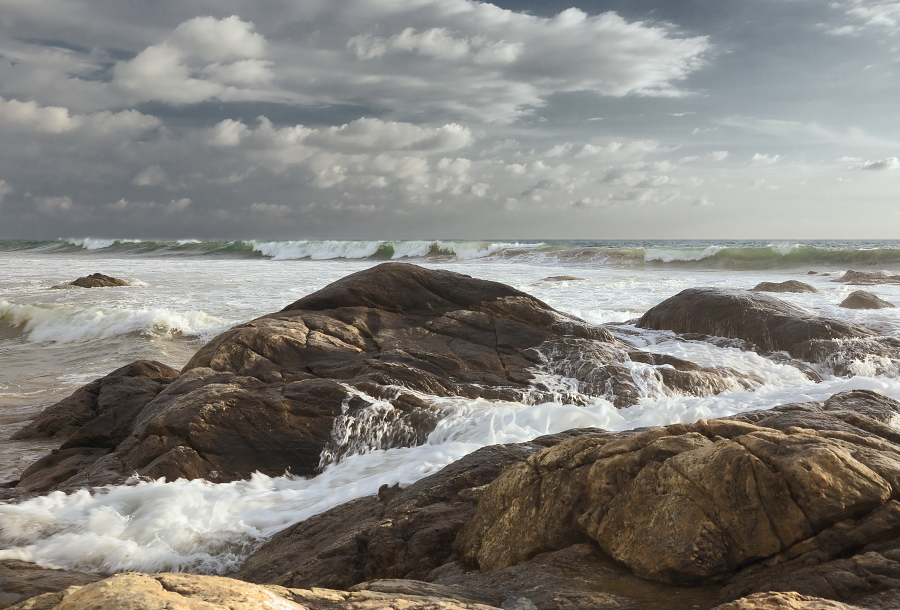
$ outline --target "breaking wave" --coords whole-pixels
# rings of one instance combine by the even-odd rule
[[[119,309],[57,305],[40,305],[18,304],[0,300],[0,335],[24,335],[27,340],[34,342],[63,344],[80,343],[133,333],[139,333],[170,338],[174,336],[207,336],[229,327],[229,321],[209,315],[202,311],[188,311],[180,312],[167,309]]]
[[[744,270],[783,268],[826,267],[830,269],[860,267],[900,268],[900,241],[821,241],[799,242],[733,241],[710,242],[665,240],[649,241],[545,241],[382,240],[204,241],[189,239],[170,241],[146,241],[127,239],[79,238],[40,242],[10,241],[0,243],[0,251],[10,251],[82,253],[88,255],[237,257],[282,260],[313,259],[430,260],[441,263],[478,259],[545,264],[638,268],[671,266],[676,267]]]

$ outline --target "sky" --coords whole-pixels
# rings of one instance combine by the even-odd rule
[[[497,4],[455,0],[0,0],[0,239],[48,239],[84,236],[149,239],[805,239],[900,239],[900,0],[498,0]]]

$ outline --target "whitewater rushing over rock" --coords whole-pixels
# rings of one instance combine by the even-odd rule
[[[748,461],[769,459],[752,438],[779,443],[789,453],[815,437],[816,451],[845,452],[889,484],[898,409],[887,398],[900,398],[897,363],[900,320],[896,308],[858,310],[839,307],[855,286],[831,281],[848,269],[819,262],[820,275],[803,266],[792,271],[696,270],[718,253],[681,263],[656,261],[600,266],[602,246],[541,243],[470,257],[434,251],[434,242],[378,242],[337,242],[309,247],[274,245],[267,255],[224,253],[237,242],[114,242],[101,248],[55,242],[0,252],[5,271],[0,321],[0,481],[11,482],[0,493],[0,557],[102,574],[131,570],[234,574],[243,579],[303,588],[366,586],[393,596],[415,585],[363,583],[378,578],[425,579],[440,594],[473,595],[496,607],[538,581],[579,607],[600,603],[597,590],[571,584],[601,573],[654,607],[682,607],[666,584],[689,574],[740,574],[729,599],[768,587],[789,572],[741,571],[763,557],[792,570],[817,553],[825,572],[800,574],[795,582],[811,582],[838,569],[827,538],[847,527],[858,538],[894,513],[877,479],[850,505],[781,537],[774,555],[760,541],[703,573],[681,556],[665,558],[636,532],[615,540],[600,516],[658,502],[649,496],[624,495],[608,506],[577,485],[557,486],[557,464],[585,448],[573,462],[623,481],[639,472],[597,458],[608,442],[633,443],[627,457],[671,489],[682,489],[647,464],[655,460],[671,469],[745,442]],[[504,471],[553,449],[537,471],[576,506],[593,506],[544,532],[503,530],[504,513],[487,511],[528,493],[528,482],[497,483],[499,496],[485,495]],[[698,285],[760,301],[761,317],[725,327],[708,310],[706,328],[637,321],[671,297]],[[129,280],[129,286],[95,291],[52,290],[52,286],[99,269]],[[743,292],[761,283],[802,279],[819,292],[778,293]],[[890,579],[894,569],[889,551],[872,548],[865,568]],[[711,607],[724,588],[690,592],[690,606]],[[511,564],[490,559],[512,541],[525,545]],[[787,327],[824,329],[821,337],[777,336]],[[900,303],[899,285],[883,284],[878,295]],[[725,416],[746,426],[717,429],[704,424]],[[630,573],[663,575],[654,589]],[[380,264],[396,254],[424,265]],[[867,583],[858,559],[842,567]],[[792,404],[770,420],[755,412]],[[628,568],[605,564],[596,545]],[[555,607],[553,600],[531,595],[536,608]],[[849,593],[834,590],[828,599],[848,600]],[[875,594],[875,583],[853,590]]]

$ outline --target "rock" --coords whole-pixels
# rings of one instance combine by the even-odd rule
[[[872,293],[860,290],[852,293],[841,302],[839,306],[852,309],[869,309],[892,308],[896,306],[883,300]]]
[[[791,293],[818,293],[817,289],[810,285],[796,280],[790,280],[779,283],[767,282],[760,283],[751,290],[753,291]]]
[[[540,281],[556,282],[567,281],[582,281],[585,279],[575,276],[561,275],[559,276],[552,276],[544,278]]]
[[[712,610],[857,610],[859,606],[853,606],[821,598],[801,595],[795,592],[768,592],[754,594],[729,603],[717,606]]]
[[[175,380],[170,368],[157,379],[140,372],[122,391],[137,383],[142,388],[105,405],[105,395],[123,384],[121,370],[88,385],[49,409],[19,435],[69,436],[58,452],[29,467],[16,489],[29,490],[70,489],[118,482],[134,474],[152,478],[200,478],[220,482],[246,478],[256,471],[269,475],[314,475],[326,464],[368,449],[416,445],[424,442],[442,414],[421,395],[517,400],[531,403],[562,399],[555,385],[542,382],[551,372],[573,379],[566,400],[587,405],[592,395],[605,397],[621,408],[635,403],[649,391],[634,380],[636,367],[653,380],[653,392],[702,396],[759,385],[763,381],[723,368],[704,368],[681,359],[643,352],[615,338],[609,331],[561,313],[533,297],[502,284],[407,264],[387,263],[351,275],[274,313],[228,330],[199,349]]]
[[[815,270],[811,270],[807,272],[807,275],[815,275],[819,272],[813,271]]]
[[[113,277],[98,273],[95,273],[84,277],[80,277],[69,284],[70,285],[85,288],[112,287],[130,285],[126,281]]]
[[[16,560],[0,560],[0,609],[45,593],[57,592],[72,586],[86,585],[101,579],[102,577],[83,573],[44,568],[32,563]]]
[[[763,294],[743,291],[730,291],[712,288],[692,288],[683,291],[652,308],[639,319],[637,326],[643,328],[743,339],[760,352],[784,351],[796,358],[826,366],[839,375],[855,374],[854,363],[880,358],[890,366],[900,359],[900,341],[895,337],[880,337],[874,332],[857,324],[820,316],[771,296]]]
[[[870,285],[894,283],[900,283],[900,275],[893,275],[885,271],[867,272],[849,270],[840,277],[833,280],[835,282],[858,285]]]
[[[37,597],[12,607],[18,610],[105,610],[111,608],[151,610],[177,608],[181,610],[292,610],[373,610],[387,608],[410,610],[488,610],[488,606],[441,597],[392,594],[365,591],[359,592],[346,592],[323,589],[301,590],[260,586],[227,578],[186,574],[160,574],[152,575],[129,573],[116,575],[95,583]]]
[[[900,494],[900,444],[867,431],[887,429],[895,440],[897,433],[880,421],[898,415],[900,403],[883,398],[867,402],[867,394],[837,395],[831,404],[792,405],[770,416],[764,411],[739,417],[621,433],[586,434],[562,442],[507,468],[481,494],[474,518],[461,531],[453,545],[465,564],[487,572],[523,563],[539,554],[576,545],[595,543],[607,554],[642,578],[675,585],[718,583],[736,575],[740,580],[723,596],[731,599],[757,591],[794,590],[799,577],[785,567],[807,569],[811,562],[864,562],[857,572],[871,575],[849,588],[822,587],[822,582],[843,582],[826,577],[802,593],[846,601],[846,596],[878,591],[893,573],[888,556],[880,569],[859,554],[868,544],[900,544],[900,503],[893,499]],[[790,413],[798,419],[801,412],[808,414],[805,427],[787,426],[783,430],[747,423]],[[866,401],[877,418],[852,410],[852,405]],[[765,579],[753,571],[762,568]],[[744,569],[757,576],[742,576]]]

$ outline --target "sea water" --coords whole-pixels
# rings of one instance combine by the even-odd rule
[[[59,444],[55,441],[9,441],[9,437],[43,409],[88,382],[137,359],[155,359],[180,369],[201,345],[230,326],[276,311],[333,281],[386,260],[397,260],[503,282],[591,323],[604,324],[638,348],[691,360],[703,366],[728,366],[760,380],[753,390],[736,390],[704,398],[665,395],[636,365],[631,373],[643,388],[639,404],[620,410],[598,396],[581,406],[566,403],[572,384],[564,378],[541,379],[545,386],[560,388],[556,401],[535,404],[421,395],[441,417],[423,446],[378,450],[378,426],[355,425],[334,431],[355,448],[314,478],[256,476],[224,485],[197,481],[148,481],[69,494],[57,492],[15,504],[0,504],[0,558],[19,558],[52,566],[96,572],[180,570],[221,574],[235,569],[258,544],[282,528],[354,498],[375,493],[382,484],[407,485],[486,445],[526,441],[541,435],[579,427],[597,427],[615,431],[723,416],[794,402],[825,399],[843,390],[871,389],[900,400],[900,378],[891,370],[877,377],[865,361],[855,364],[856,376],[840,379],[822,371],[822,382],[812,382],[796,368],[740,349],[681,339],[669,332],[637,330],[629,321],[680,290],[697,285],[747,290],[762,281],[801,280],[820,292],[775,295],[818,314],[854,321],[885,335],[900,335],[900,309],[850,310],[837,306],[850,292],[862,288],[834,282],[846,269],[900,271],[900,242],[573,242],[357,241],[225,242],[76,239],[45,242],[0,242],[0,482],[16,479],[29,464]],[[127,280],[129,286],[103,289],[60,288],[72,280],[96,271]],[[861,287],[900,306],[900,283]],[[575,276],[575,280],[549,281],[552,276]]]

